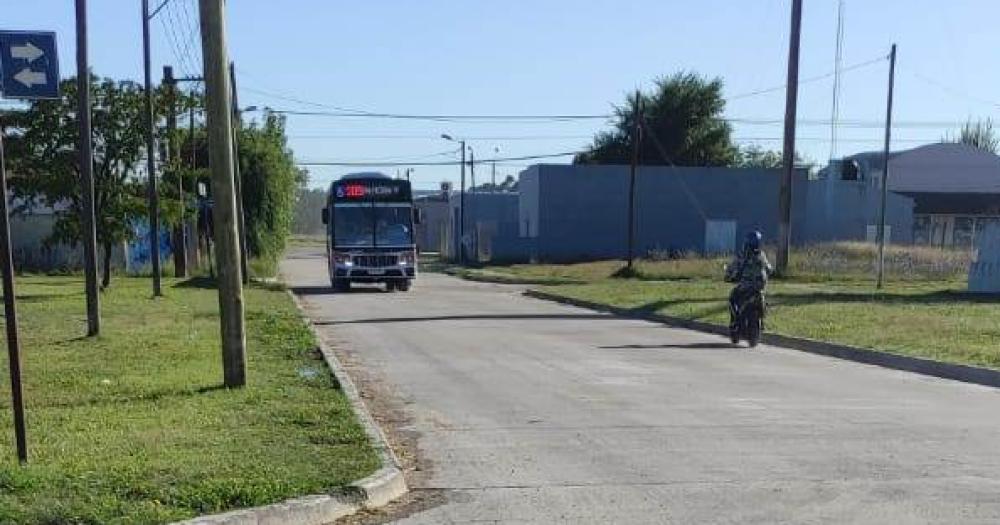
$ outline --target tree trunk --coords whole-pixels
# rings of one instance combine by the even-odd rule
[[[101,288],[105,289],[110,286],[111,268],[111,264],[112,244],[106,242],[103,247],[104,251],[103,266],[103,270]]]
[[[175,267],[175,277],[182,278],[187,276],[186,248],[184,245],[184,239],[183,224],[173,227],[172,236],[174,265]]]

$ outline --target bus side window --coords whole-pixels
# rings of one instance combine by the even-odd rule
[[[413,222],[418,225],[422,223],[423,221],[423,210],[418,208],[414,208],[414,213]]]
[[[325,225],[329,224],[329,209],[327,208],[323,208],[321,212],[322,222]]]

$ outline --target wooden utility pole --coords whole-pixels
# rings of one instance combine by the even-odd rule
[[[234,187],[232,129],[232,107],[230,97],[223,0],[200,0],[200,18],[203,50],[207,125],[209,148],[209,162],[212,178],[213,213],[216,250],[224,378],[225,387],[243,387],[246,382],[244,310],[241,280],[239,244],[237,225],[237,205]]]
[[[87,335],[92,337],[100,334],[100,300],[98,286],[97,250],[95,211],[94,201],[95,195],[93,173],[93,154],[91,120],[90,80],[88,52],[87,19],[86,0],[76,0],[77,73],[79,142],[78,149],[83,207],[81,212],[82,240],[84,248],[84,262],[87,320]]]
[[[153,293],[155,297],[162,296],[160,260],[159,207],[156,171],[154,128],[155,124],[153,106],[153,90],[151,76],[150,38],[150,23],[149,0],[142,0],[145,101],[147,161],[150,243],[150,249],[153,280]]]
[[[175,277],[183,278],[188,276],[184,228],[184,210],[185,206],[183,184],[183,176],[180,164],[180,156],[178,151],[177,128],[177,81],[173,75],[173,70],[171,66],[163,66],[163,84],[166,89],[167,102],[168,154],[168,165],[177,177],[178,201],[180,214],[179,221],[172,234],[174,247],[173,254],[175,273]]]
[[[783,172],[779,195],[779,227],[778,250],[776,260],[776,269],[779,274],[787,273],[791,240],[791,211],[795,153],[795,137],[797,106],[798,76],[801,23],[802,0],[792,0],[791,24],[786,91],[786,106],[784,128],[783,155]]]
[[[241,126],[241,114],[238,103],[234,62],[229,63],[229,72],[233,119],[232,134],[233,162],[237,209],[237,222],[239,239],[241,275],[243,284],[249,284],[248,260],[246,234],[244,204],[239,157],[238,153],[239,149],[238,139]]]
[[[884,253],[886,241],[885,235],[889,169],[890,146],[894,82],[894,74],[896,58],[896,45],[892,44],[890,56],[885,133],[882,177],[881,186],[881,200],[878,231],[878,254],[876,287],[881,290],[884,280]]]
[[[194,237],[194,242],[190,242],[190,236],[186,236],[189,258],[189,266],[197,268],[201,266],[200,249],[200,243],[201,239],[198,224],[198,211],[196,208],[193,213],[193,219],[189,225],[189,229]],[[190,167],[193,174],[197,168],[197,149],[195,141],[195,125],[194,106],[193,101],[189,107],[189,128],[188,141],[190,149]],[[197,180],[193,180],[192,195],[197,196]]]
[[[460,187],[461,185],[460,197],[459,240],[458,244],[459,250],[459,258],[460,264],[464,266],[466,262],[465,243],[465,204],[466,182],[465,168],[466,164],[466,158],[465,154],[466,148],[465,140],[460,141],[461,153],[461,162]]]
[[[636,172],[639,159],[642,131],[641,125],[642,113],[642,106],[641,93],[636,89],[634,107],[634,121],[632,135],[632,156],[630,166],[630,170],[628,190],[627,247],[627,269],[632,270],[634,262],[635,210],[634,208],[635,196]]]

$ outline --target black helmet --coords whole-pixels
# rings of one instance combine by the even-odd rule
[[[747,253],[756,253],[760,251],[762,242],[762,235],[760,231],[754,230],[747,234],[744,245],[744,251]]]

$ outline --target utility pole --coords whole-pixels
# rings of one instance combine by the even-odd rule
[[[224,378],[225,386],[231,388],[244,386],[246,382],[244,309],[237,224],[237,205],[234,187],[234,176],[232,107],[230,97],[223,0],[200,0],[200,18],[203,50],[209,148],[209,163],[212,175],[213,214],[216,250]]]
[[[628,190],[627,249],[627,269],[632,270],[634,262],[635,211],[634,209],[635,195],[636,173],[639,158],[642,135],[641,121],[642,117],[642,103],[640,91],[636,89],[634,107],[634,122],[632,136],[632,143],[633,143]]]
[[[171,66],[163,66],[163,84],[166,89],[166,94],[168,102],[167,124],[168,132],[168,166],[177,176],[178,201],[180,213],[179,221],[173,232],[175,277],[182,278],[187,277],[187,261],[184,230],[184,197],[182,172],[180,168],[180,157],[178,153],[176,106],[177,94],[177,81],[173,75],[173,70]]]
[[[162,296],[160,262],[159,209],[156,170],[154,128],[155,124],[153,108],[153,90],[151,78],[150,37],[150,25],[149,0],[142,0],[145,101],[147,161],[150,240],[150,248],[153,279],[153,291],[154,297]]]
[[[496,192],[498,188],[496,181],[496,158],[500,151],[499,147],[494,147],[494,158],[491,163],[491,174],[492,192]]]
[[[232,137],[233,159],[238,220],[237,222],[239,239],[241,275],[243,284],[249,284],[249,276],[247,258],[247,249],[244,204],[238,150],[238,144],[239,134],[242,124],[241,114],[238,104],[234,63],[229,62],[229,72],[233,117]]]
[[[4,160],[3,140],[4,128],[0,122],[0,251],[0,264],[2,264],[2,284],[9,365],[16,444],[18,458],[21,464],[25,464],[27,460],[26,428],[25,424],[20,365],[21,365],[15,297],[14,274],[10,236],[8,198]]]
[[[791,238],[791,209],[795,151],[795,134],[797,106],[798,76],[801,23],[802,0],[792,0],[791,24],[786,92],[786,107],[784,127],[783,156],[783,173],[779,195],[779,227],[778,250],[776,260],[777,271],[779,275],[787,271]]]
[[[470,204],[470,210],[472,231],[470,233],[470,241],[469,246],[474,257],[474,261],[478,263],[478,232],[476,208],[476,201],[474,196]],[[475,167],[474,150],[470,145],[469,150],[470,188],[470,194],[475,195],[476,191]]]
[[[86,0],[76,0],[77,76],[78,105],[77,109],[80,141],[78,147],[83,207],[82,212],[82,242],[84,246],[85,285],[87,317],[87,336],[92,337],[100,334],[100,300],[98,287],[97,250],[95,211],[94,201],[95,195],[93,173],[93,156],[91,118],[90,82],[88,51],[87,18]]]
[[[191,243],[187,248],[191,256],[189,260],[189,264],[195,267],[201,267],[199,246],[201,239],[198,226],[198,211],[194,210],[194,219],[190,228],[195,238],[195,242]],[[195,125],[194,106],[193,101],[189,107],[189,126],[188,141],[190,149],[190,167],[193,174],[197,168],[196,160],[197,156],[197,148],[195,142]],[[196,196],[198,183],[195,179],[192,194]],[[186,236],[186,241],[190,238]],[[184,210],[182,205],[182,214]]]
[[[886,214],[888,187],[889,165],[893,97],[894,85],[894,76],[896,57],[896,43],[891,46],[888,87],[885,136],[883,161],[882,186],[878,233],[878,251],[877,280],[876,285],[877,289],[882,289],[884,278],[884,261]]]

